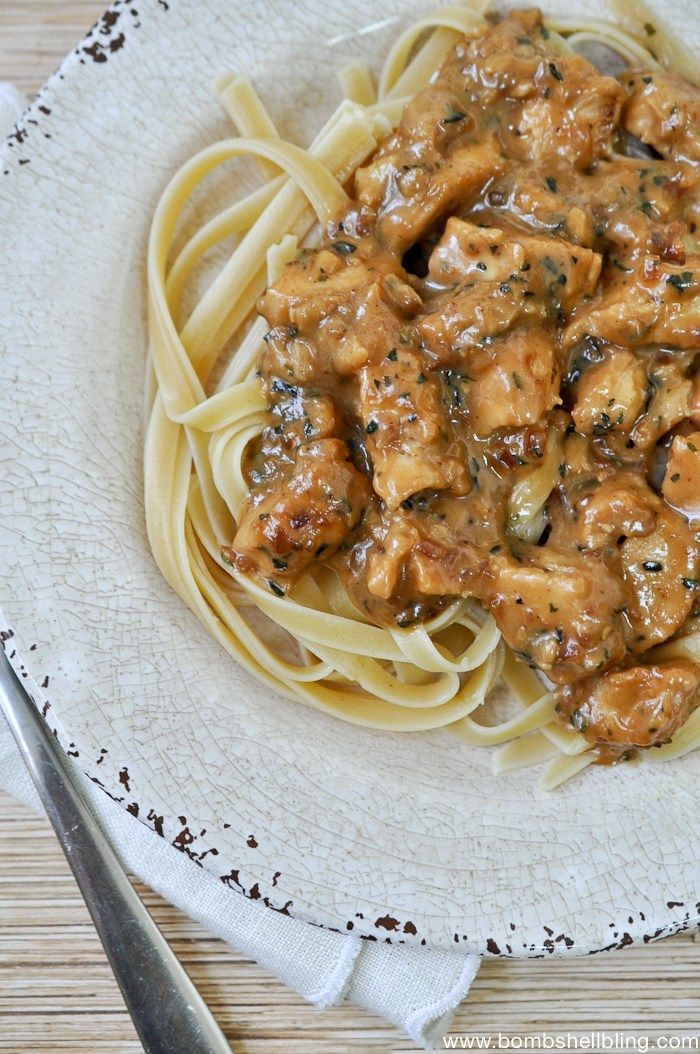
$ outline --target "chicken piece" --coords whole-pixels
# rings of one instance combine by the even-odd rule
[[[500,217],[523,228],[562,237],[577,245],[591,248],[601,238],[616,250],[612,256],[618,263],[641,250],[681,264],[684,260],[673,255],[680,251],[678,226],[672,227],[675,221],[684,218],[684,211],[696,198],[700,172],[681,163],[673,166],[666,162],[617,157],[612,161],[602,160],[597,163],[594,175],[554,166],[550,175],[542,165],[524,163],[508,170],[489,186],[479,217],[485,222],[500,223]]]
[[[366,434],[366,445],[374,466],[373,487],[392,510],[419,490],[448,488],[459,494],[467,493],[471,486],[462,450],[453,437],[442,400],[442,389],[438,374],[428,371],[424,358],[401,327],[399,322],[373,287],[358,312],[355,330],[359,343],[371,349],[368,363],[359,374],[359,415]]]
[[[483,348],[472,352],[466,363],[468,374],[460,374],[468,380],[456,390],[464,404],[470,425],[478,436],[485,437],[498,429],[521,428],[541,422],[549,411],[559,402],[559,376],[554,341],[546,331],[535,327],[517,329]]]
[[[444,543],[404,519],[394,521],[383,540],[373,544],[368,555],[367,585],[373,595],[386,599],[397,593],[401,583],[407,587],[409,595],[438,596],[473,595],[476,576],[484,570],[486,561],[474,544],[464,541]]]
[[[598,254],[559,238],[525,233],[493,227],[481,227],[452,216],[447,222],[443,236],[433,251],[429,263],[429,277],[432,284],[449,286],[464,280],[510,282],[514,288],[521,286],[540,300],[548,295],[556,297],[558,307],[566,313],[580,300],[592,294],[600,275],[602,260]]]
[[[685,376],[685,371],[682,362],[672,360],[656,364],[649,372],[649,393],[651,397],[645,413],[634,426],[630,437],[636,449],[643,450],[650,450],[657,441],[671,429],[687,418],[693,420],[695,414],[700,407],[700,400],[697,399],[694,382]]]
[[[610,154],[613,136],[625,93],[613,78],[603,76],[585,59],[577,55],[553,55],[546,52],[546,33],[539,10],[525,10],[510,13],[487,32],[465,46],[461,55],[464,73],[472,80],[468,87],[484,107],[508,98],[507,120],[502,121],[501,136],[507,151],[517,158],[546,159],[563,158],[580,168],[587,168],[596,158]]]
[[[377,211],[387,204],[387,194],[401,195],[410,185],[403,182],[403,175],[416,167],[422,171],[441,166],[455,141],[474,130],[474,120],[463,105],[461,84],[456,84],[453,89],[449,75],[425,87],[408,101],[395,132],[383,141],[368,163],[357,170],[354,176],[356,195],[363,204]],[[445,72],[451,64],[449,57],[443,68]]]
[[[687,252],[685,245],[686,225],[676,220],[668,224],[651,226],[650,235],[650,244],[654,253],[662,260],[682,265],[686,263]]]
[[[637,346],[644,344],[662,344],[685,348],[696,347],[700,341],[700,257],[688,254],[683,268],[647,255],[630,269],[607,268],[601,294],[589,304],[583,304],[575,312],[565,334],[565,342],[569,347],[587,334],[613,343]]]
[[[435,375],[423,372],[423,361],[416,349],[403,345],[390,349],[385,360],[363,370],[360,381],[360,414],[366,433],[366,444],[374,466],[373,487],[392,510],[419,491],[430,489],[450,489],[457,494],[469,493],[470,482],[461,450],[453,439],[441,398],[441,387]],[[396,359],[388,358],[395,351]]]
[[[335,374],[352,377],[369,359],[372,342],[362,342],[368,330],[360,326],[358,320],[370,295],[382,297],[400,317],[412,314],[421,306],[420,296],[403,280],[400,266],[379,251],[372,254],[371,266],[365,262],[353,242],[339,240],[333,243],[339,250],[302,251],[297,260],[285,266],[277,282],[259,299],[258,308],[273,328],[266,338],[267,347],[262,362],[262,376],[274,376],[301,384]]]
[[[321,439],[330,438],[337,434],[341,426],[342,418],[332,397],[322,393],[306,394],[301,401],[301,412],[295,420],[299,423],[299,438],[300,442],[308,438]]]
[[[360,261],[347,267],[339,255],[325,249],[317,252],[305,252],[284,268],[276,284],[270,287],[258,302],[258,309],[272,327],[265,339],[266,345],[261,364],[263,378],[278,378],[287,383],[307,385],[324,377],[331,380],[334,373],[355,372],[367,359],[366,351],[360,347],[351,332],[352,324],[358,301],[376,278]]]
[[[516,174],[512,195],[506,197],[507,207],[523,222],[537,230],[544,230],[564,237],[570,242],[578,246],[592,248],[596,238],[596,232],[599,226],[594,217],[592,208],[584,195],[569,195],[565,197],[548,189],[543,189],[541,176],[538,169],[536,174],[532,180],[524,180],[521,173]]]
[[[476,96],[481,105],[485,107],[505,98],[517,100],[530,97],[535,89],[535,78],[544,56],[541,45],[545,42],[544,29],[541,12],[535,9],[511,11],[478,37],[455,48],[456,57],[461,62],[463,72],[469,79],[467,85]]]
[[[507,330],[522,318],[543,321],[549,317],[560,321],[572,306],[593,293],[601,269],[601,259],[598,254],[559,239],[525,235],[494,228],[482,228],[452,217],[429,261],[429,279],[433,287],[458,285],[456,294],[449,295],[438,309],[422,318],[416,327],[428,347],[444,365],[459,362],[462,351]]]
[[[579,551],[602,549],[616,546],[622,537],[643,537],[652,532],[656,524],[657,511],[662,503],[640,475],[632,472],[617,471],[600,481],[594,476],[584,473],[579,477],[568,475],[559,487],[560,502],[550,510],[552,529],[549,542],[556,547],[569,548],[573,542]]]
[[[700,573],[700,544],[683,517],[662,503],[658,510],[654,530],[642,536],[628,537],[622,544],[619,551],[627,590],[631,598],[626,611],[633,636],[629,643],[630,649],[640,654],[669,638],[685,622],[692,608],[696,583]]]
[[[249,484],[254,488],[269,486],[282,474],[289,470],[296,460],[299,447],[315,440],[330,438],[339,433],[344,423],[342,415],[332,397],[324,393],[309,394],[302,389],[282,382],[277,378],[273,378],[268,389],[272,396],[271,414],[276,423],[264,428],[259,442],[252,443],[246,467]]]
[[[449,75],[457,69],[452,56],[448,56],[443,68],[451,73],[427,85],[407,102],[394,135],[381,145],[381,149],[375,157],[379,158],[385,151],[387,158],[409,146],[412,160],[429,164],[443,159],[455,142],[474,131],[475,120],[463,104],[462,78]]]
[[[293,327],[304,332],[313,331],[321,322],[349,300],[353,292],[364,289],[376,279],[374,275],[356,255],[356,248],[352,243],[338,242],[339,247],[352,245],[352,251],[344,249],[334,252],[329,249],[303,250],[295,260],[285,266],[275,284],[269,287],[258,302],[258,309],[271,326]]]
[[[534,80],[535,94],[522,108],[517,130],[528,147],[528,156],[534,160],[562,159],[580,170],[586,170],[597,160],[612,153],[613,136],[619,121],[625,92],[613,78],[601,75],[584,57],[573,54],[553,57],[550,61],[541,63]]]
[[[564,554],[545,547],[532,547],[526,561],[518,562],[511,556],[501,553],[493,557],[490,564],[493,586],[487,601],[506,641],[520,658],[542,670],[554,683],[568,683],[620,662],[626,652],[621,615],[625,601],[621,583],[595,554]]]
[[[326,439],[312,442],[300,448],[297,459],[290,474],[277,482],[270,492],[253,498],[241,519],[232,547],[222,550],[225,557],[243,572],[255,570],[273,582],[271,588],[278,593],[275,579],[294,580],[322,553],[326,560],[342,543],[359,522],[370,499],[370,490],[367,480],[349,463],[347,446],[340,439]]]
[[[420,500],[409,503],[378,526],[371,516],[364,523],[372,542],[366,546],[366,575],[367,587],[373,596],[386,600],[401,594],[410,597],[474,596],[481,592],[483,575],[488,571],[488,557],[476,542],[464,538],[464,531],[452,523],[425,514],[426,507],[439,507],[438,496],[427,494],[425,504]],[[477,504],[469,504],[473,516],[478,516]]]
[[[276,424],[263,433],[263,450],[268,446],[273,456],[277,453],[281,435],[294,444],[306,443],[311,438],[317,439],[328,438],[337,434],[342,424],[342,417],[334,400],[330,395],[318,392],[308,393],[299,387],[274,378],[269,383],[273,417],[282,424]]]
[[[427,596],[447,596],[474,595],[476,578],[484,569],[485,560],[476,547],[468,542],[462,540],[456,544],[445,545],[426,537],[421,537],[414,549],[408,554],[406,571],[408,584],[417,592]]]
[[[382,293],[386,301],[392,305],[402,316],[412,317],[418,313],[422,307],[422,300],[419,294],[405,281],[395,274],[390,274],[385,276],[382,282]]]
[[[435,220],[458,204],[464,206],[477,197],[483,188],[503,167],[504,162],[494,145],[489,140],[479,143],[468,143],[454,148],[446,156],[430,162],[416,163],[412,145],[397,150],[388,156],[379,152],[369,166],[358,170],[355,179],[359,202],[378,208],[377,232],[381,243],[396,253],[402,253],[423,236]]]
[[[458,366],[465,363],[465,353],[481,344],[502,337],[519,321],[529,319],[542,321],[545,313],[544,304],[523,296],[524,287],[508,282],[468,282],[457,295],[450,299],[438,310],[421,318],[416,327],[424,343],[442,366]]]
[[[521,238],[498,227],[483,227],[453,216],[447,220],[444,232],[430,256],[428,276],[432,286],[448,288],[468,280],[479,281],[506,281],[510,275],[519,273],[526,262],[526,257]]]
[[[534,292],[555,306],[557,322],[561,322],[561,315],[567,316],[576,305],[587,300],[594,292],[601,273],[602,259],[600,255],[584,247],[574,245],[561,239],[533,238],[523,239],[523,247],[534,272],[531,277],[529,286]]]
[[[627,98],[622,111],[622,123],[625,128],[647,145],[651,146],[667,159],[700,162],[700,89],[680,74],[662,70],[655,70],[648,73],[624,74],[623,78],[627,93]]]
[[[630,351],[620,348],[610,348],[605,350],[603,360],[585,370],[573,388],[575,400],[572,416],[577,432],[588,435],[603,435],[612,431],[628,433],[644,408],[647,388],[647,376],[645,367]]]
[[[376,541],[370,549],[367,558],[367,587],[373,595],[387,600],[394,594],[402,577],[405,559],[415,545],[419,537],[416,528],[404,520],[397,518],[392,523],[383,539]]]
[[[667,503],[696,527],[700,521],[700,432],[695,432],[687,436],[679,435],[675,436],[672,442],[662,487],[663,496]]]
[[[276,326],[265,335],[265,348],[261,357],[260,374],[269,387],[275,378],[293,387],[308,385],[318,381],[325,373],[330,378],[330,372],[324,366],[313,343],[300,338],[294,328],[287,329]]]
[[[616,158],[611,164],[603,163],[592,184],[589,205],[598,233],[609,246],[611,262],[619,268],[632,267],[639,256],[650,255],[672,263],[685,264],[687,212],[697,198],[700,171],[680,162],[674,165],[664,161],[628,158],[624,161]]]
[[[557,691],[559,713],[590,742],[622,753],[626,747],[646,748],[668,742],[685,722],[697,705],[696,694],[700,678],[700,669],[686,659],[654,665],[633,667],[626,670],[609,672]]]

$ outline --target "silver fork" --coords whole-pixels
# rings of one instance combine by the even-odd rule
[[[128,879],[118,859],[73,782],[60,751],[3,651],[0,660],[0,705],[24,759],[89,910],[146,1054],[233,1054],[213,1016],[162,935]]]

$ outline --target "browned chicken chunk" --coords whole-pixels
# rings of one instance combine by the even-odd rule
[[[429,278],[437,286],[446,286],[467,281],[512,281],[516,289],[519,284],[531,290],[538,298],[556,292],[557,299],[564,310],[593,292],[600,274],[601,260],[599,255],[563,240],[482,226],[452,217],[447,222],[444,234],[432,253],[429,263]]]
[[[474,199],[484,187],[503,166],[502,159],[493,145],[487,142],[475,146],[471,144],[452,149],[446,156],[439,151],[431,151],[428,160],[417,159],[411,143],[403,146],[401,126],[393,142],[388,143],[386,155],[380,152],[369,166],[357,171],[355,178],[359,202],[379,210],[378,232],[382,242],[395,251],[402,252],[426,233],[432,223],[457,203]]]
[[[696,694],[700,678],[700,670],[691,662],[680,660],[607,673],[558,690],[558,701],[563,716],[593,744],[622,752],[629,747],[648,747],[668,742],[686,720],[697,704]]]
[[[458,494],[467,493],[470,488],[469,475],[465,468],[463,451],[457,440],[451,437],[442,400],[442,387],[438,375],[429,369],[408,332],[402,331],[401,321],[383,302],[376,287],[372,287],[358,314],[354,331],[357,342],[367,350],[366,363],[359,372],[359,396],[357,410],[365,432],[365,442],[373,463],[373,482],[376,493],[393,509],[416,492],[426,489],[451,489]]]
[[[587,334],[613,343],[632,346],[647,344],[664,344],[682,348],[695,347],[700,343],[700,257],[688,255],[685,265],[676,265],[647,256],[630,268],[607,268],[602,290],[598,298],[578,308],[566,332],[566,341],[571,346]]]
[[[624,578],[631,598],[626,612],[632,628],[631,650],[641,653],[668,639],[686,620],[692,607],[697,580],[700,575],[700,544],[683,517],[663,504],[658,511],[654,530],[644,535],[627,538],[620,547]]]
[[[463,350],[505,331],[520,319],[538,320],[543,324],[548,320],[562,320],[572,306],[593,294],[600,272],[601,260],[597,254],[564,241],[507,232],[497,228],[481,227],[452,218],[430,258],[429,277],[435,288],[456,286],[455,292],[446,294],[438,310],[423,317],[417,328],[429,349],[442,363],[457,363]]]
[[[694,432],[689,435],[676,435],[672,442],[662,487],[663,495],[668,504],[684,516],[692,524],[696,526],[700,520],[700,432]]]
[[[543,671],[555,684],[575,681],[619,662],[626,652],[620,611],[625,606],[622,586],[606,572],[605,565],[593,555],[572,555],[534,548],[527,561],[519,562],[503,554],[494,557],[490,566],[494,582],[489,604],[506,641],[522,659]]]
[[[366,435],[366,444],[374,466],[373,483],[375,491],[393,510],[413,494],[426,489],[451,489],[457,494],[466,494],[470,489],[470,479],[464,463],[464,453],[457,442],[449,440],[440,382],[436,375],[424,372],[424,364],[415,350],[404,345],[388,349],[384,359],[363,370],[360,381],[360,412]]]
[[[622,114],[622,124],[643,142],[653,147],[666,158],[700,162],[700,89],[678,73],[658,70],[648,74],[640,73],[622,77],[628,93]]]
[[[573,537],[579,551],[608,548],[617,545],[622,538],[647,536],[654,529],[661,502],[644,480],[632,472],[614,471],[602,480],[585,473],[569,476],[560,487],[560,504],[552,511],[553,529],[550,538],[553,545],[563,545]]]
[[[535,77],[535,97],[528,100],[523,107],[518,128],[529,147],[529,157],[538,160],[563,158],[579,169],[587,169],[595,160],[611,155],[613,135],[619,118],[624,95],[614,78],[598,75],[587,60],[577,55],[564,55],[553,61],[541,64]]]
[[[283,489],[276,488],[248,508],[242,518],[232,546],[225,555],[242,570],[257,569],[265,578],[282,580],[296,577],[318,558],[331,556],[358,523],[369,500],[369,488],[366,480],[347,459],[347,447],[338,439],[324,439],[301,447],[296,464]]]
[[[663,436],[681,422],[687,419],[693,420],[696,412],[700,412],[700,405],[696,400],[696,385],[686,374],[686,369],[682,361],[671,359],[654,364],[649,373],[648,405],[643,416],[637,420],[632,431],[632,441],[637,449],[649,449]]]
[[[647,372],[644,364],[629,351],[621,348],[609,348],[601,361],[587,369],[573,388],[575,399],[572,415],[577,432],[587,435],[604,435],[610,432],[629,432],[645,405],[647,390]]]
[[[269,288],[259,302],[258,308],[273,328],[267,340],[267,350],[263,359],[263,373],[304,384],[321,376],[352,376],[369,360],[371,344],[363,340],[359,329],[366,314],[366,305],[382,298],[393,307],[402,284],[401,271],[380,256],[369,265],[364,262],[352,242],[337,241],[338,251],[303,251],[295,262],[286,267],[275,286]],[[381,318],[373,321],[396,326],[396,318],[388,312]]]
[[[475,434],[485,438],[498,429],[521,428],[540,422],[559,401],[559,376],[554,343],[546,331],[533,327],[514,330],[485,347],[474,351],[466,360],[468,382],[463,386],[466,414]]]

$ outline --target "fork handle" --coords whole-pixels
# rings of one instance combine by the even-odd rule
[[[146,1054],[233,1054],[212,1014],[144,906],[69,774],[60,750],[3,652],[0,661],[0,704],[87,905]]]

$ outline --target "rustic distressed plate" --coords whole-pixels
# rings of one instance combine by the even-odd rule
[[[94,780],[134,815],[235,889],[293,916],[378,939],[405,940],[510,955],[588,952],[674,932],[697,922],[697,756],[665,765],[593,770],[553,794],[538,791],[530,773],[494,779],[488,752],[469,750],[445,733],[395,735],[354,728],[269,694],[225,654],[160,578],[148,551],[143,522],[141,464],[144,351],[144,249],[150,215],[168,177],[193,151],[230,131],[209,88],[214,76],[231,67],[248,71],[286,136],[304,139],[337,101],[336,66],[358,54],[376,63],[413,5],[402,0],[232,3],[228,0],[136,1],[114,5],[48,84],[7,145],[0,183],[3,277],[0,289],[0,324],[4,333],[0,473],[0,600],[9,651],[61,741]],[[211,193],[234,195],[245,168],[233,166]],[[683,27],[683,9],[676,3],[671,12]]]

